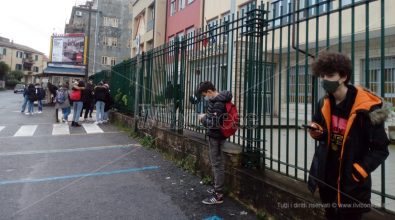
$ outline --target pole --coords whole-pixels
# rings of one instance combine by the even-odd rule
[[[87,3],[89,7],[88,25],[88,32],[87,45],[87,54],[86,52],[87,57],[86,60],[87,60],[85,72],[85,79],[86,83],[88,80],[89,68],[89,63],[90,61],[89,56],[90,44],[90,40],[91,24],[91,14],[92,6],[93,2],[89,1],[91,2],[87,2]]]
[[[232,89],[231,85],[232,79],[231,80],[232,74],[232,68],[233,42],[233,31],[229,30],[228,35],[228,42],[227,61],[227,90],[231,91]],[[229,24],[227,24],[232,27],[233,30],[233,24],[234,20],[233,19],[235,15],[236,11],[236,0],[230,0],[231,6],[231,8],[229,18],[228,20]],[[230,27],[228,28],[231,29]]]

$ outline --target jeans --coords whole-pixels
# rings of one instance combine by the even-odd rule
[[[62,108],[63,118],[63,119],[67,121],[68,119],[68,117],[71,111],[71,108],[69,107],[65,108]]]
[[[96,120],[97,122],[105,120],[104,119],[104,111],[105,103],[102,101],[97,101],[96,104]]]
[[[104,112],[104,115],[103,120],[104,120],[108,121],[109,119],[108,114],[109,116],[109,112],[107,111],[108,112]]]
[[[42,100],[38,100],[38,111],[42,111],[43,107]]]
[[[83,102],[81,101],[76,101],[74,102],[73,103],[73,122],[79,122],[80,114],[82,110],[83,104]]]
[[[24,96],[23,104],[21,108],[21,112],[24,112],[26,108],[26,104],[27,105],[29,101],[27,96],[28,95]]]
[[[223,144],[224,146],[225,139],[217,139],[209,137],[209,157],[212,168],[212,170],[214,178],[214,186],[215,192],[222,193],[223,193],[223,190],[225,178],[225,170],[223,154],[222,150]]]
[[[28,104],[28,112],[32,114],[33,114],[34,110],[34,101],[30,101],[29,99]]]

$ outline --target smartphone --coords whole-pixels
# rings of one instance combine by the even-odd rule
[[[319,128],[313,127],[309,125],[303,124],[302,127],[306,129],[315,130],[319,130]]]

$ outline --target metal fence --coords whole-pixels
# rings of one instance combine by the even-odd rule
[[[154,122],[180,133],[185,130],[203,133],[206,131],[197,123],[197,114],[206,111],[207,103],[203,100],[194,105],[189,101],[200,81],[211,80],[219,91],[230,90],[241,117],[238,133],[227,141],[243,146],[243,164],[247,167],[258,169],[267,168],[302,181],[307,181],[308,171],[314,151],[315,144],[304,130],[299,129],[300,124],[309,123],[316,102],[324,93],[318,86],[318,80],[311,76],[310,65],[319,52],[325,50],[341,51],[350,55],[354,66],[351,83],[360,84],[373,90],[390,102],[395,103],[395,32],[393,28],[395,21],[388,19],[388,10],[395,8],[395,1],[385,0],[341,0],[337,1],[321,0],[312,1],[304,0],[294,1],[282,0],[269,4],[257,4],[253,2],[236,14],[230,15],[208,24],[205,28],[196,30],[186,36],[149,51],[113,67],[109,79],[117,110],[137,116],[145,123]],[[387,187],[395,182],[395,175],[387,171],[384,163],[373,175],[374,189],[373,203],[388,210],[395,210],[395,189]],[[99,73],[97,78],[105,78],[103,73]],[[395,166],[393,160],[389,159],[390,166]]]

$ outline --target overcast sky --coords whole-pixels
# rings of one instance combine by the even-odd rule
[[[75,5],[81,4],[85,2],[84,0],[0,0],[1,9],[0,12],[0,36],[8,38],[16,43],[28,46],[42,52],[48,56],[50,47],[50,36],[54,33],[64,33],[64,27],[70,16],[72,8]]]

